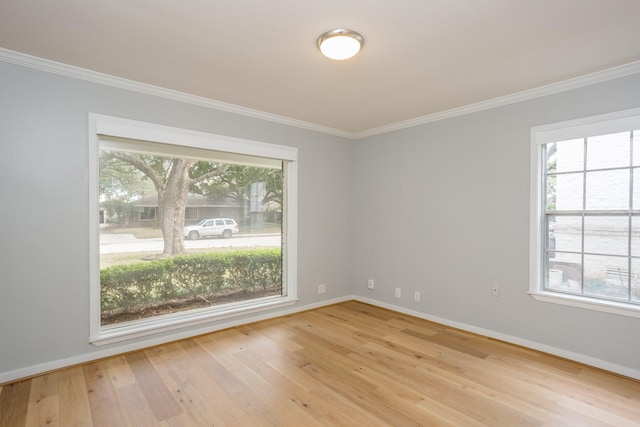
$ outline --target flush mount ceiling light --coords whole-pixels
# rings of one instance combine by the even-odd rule
[[[362,47],[364,42],[364,37],[357,32],[345,29],[333,29],[335,30],[328,31],[319,36],[317,40],[317,45],[323,55],[331,59],[338,60],[342,60],[350,58],[356,55]]]

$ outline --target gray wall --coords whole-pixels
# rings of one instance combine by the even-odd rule
[[[532,342],[640,371],[640,319],[535,301],[527,293],[529,286],[529,208],[530,128],[534,126],[636,107],[640,106],[640,74],[558,94],[364,139],[355,142],[354,193],[354,294],[390,305]],[[499,299],[489,295],[492,282],[502,286]],[[367,278],[376,279],[376,290],[367,290]],[[422,302],[413,302],[413,291],[421,291]],[[401,299],[394,298],[394,287],[402,287]]]
[[[96,347],[89,344],[88,195],[88,112],[92,112],[265,142],[299,147],[299,228],[298,277],[300,306],[320,303],[316,284],[327,283],[327,293],[320,297],[325,300],[348,295],[352,278],[351,219],[353,143],[345,139],[109,87],[0,62],[0,307],[0,377],[26,368],[61,360],[75,361],[99,351],[108,351],[109,347]]]
[[[59,361],[78,361],[104,351],[124,349],[116,344],[99,348],[88,344],[88,225],[87,112],[92,112],[290,146],[299,147],[299,234],[298,275],[300,308],[354,295],[403,309],[487,330],[585,356],[634,370],[640,370],[640,320],[535,301],[528,294],[529,170],[530,127],[538,125],[640,106],[640,74],[526,102],[354,141],[100,85],[0,62],[0,370],[0,378]],[[488,289],[493,282],[501,284],[501,297],[491,297]],[[316,295],[318,283],[327,283],[327,295]],[[368,277],[376,279],[376,290],[365,288]],[[393,297],[393,288],[401,287],[404,295],[399,300]],[[412,296],[415,290],[422,292],[422,302],[414,302]]]

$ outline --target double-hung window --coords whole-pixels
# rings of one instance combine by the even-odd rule
[[[531,231],[531,277],[530,292],[536,299],[633,316],[640,317],[640,108],[620,112],[532,128]]]

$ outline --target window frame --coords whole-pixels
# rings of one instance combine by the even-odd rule
[[[583,295],[563,293],[546,289],[544,285],[546,264],[545,257],[546,231],[546,177],[544,153],[544,145],[554,142],[614,133],[624,131],[640,129],[640,108],[626,110],[534,127],[531,128],[530,182],[530,281],[528,293],[536,300],[545,302],[565,305],[626,316],[640,318],[640,305],[636,304]]]
[[[295,304],[298,300],[297,295],[297,208],[298,178],[298,148],[172,127],[92,113],[89,113],[88,121],[89,141],[89,272],[89,307],[90,321],[89,342],[95,345],[104,345],[159,333],[275,309]],[[117,138],[162,144],[166,147],[174,146],[179,153],[180,147],[215,151],[228,159],[259,158],[269,161],[282,161],[284,168],[284,214],[282,220],[283,295],[260,298],[234,303],[180,312],[119,324],[101,327],[100,284],[99,214],[99,152],[101,140],[113,140]]]

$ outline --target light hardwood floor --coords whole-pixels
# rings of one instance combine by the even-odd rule
[[[66,426],[85,425],[108,426],[434,426],[541,426],[640,426],[640,382],[572,362],[358,302],[349,302],[227,330],[43,375],[0,387],[0,426]]]

